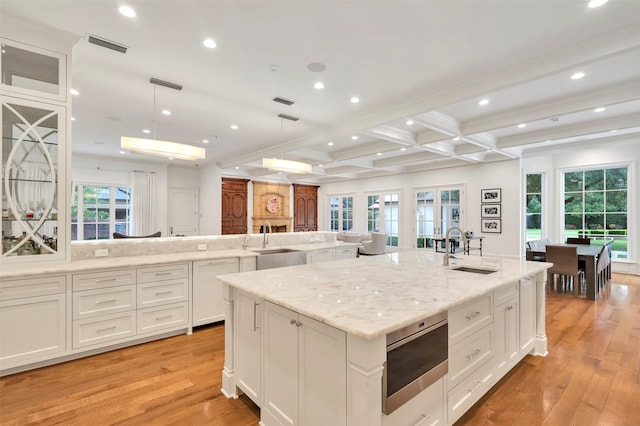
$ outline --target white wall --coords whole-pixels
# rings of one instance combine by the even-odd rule
[[[222,197],[221,186],[221,173],[218,167],[212,165],[207,167],[201,167],[199,177],[199,188],[200,216],[199,229],[201,235],[221,235],[221,201]]]
[[[399,247],[415,247],[415,209],[414,190],[430,186],[463,185],[465,189],[462,198],[463,229],[473,229],[476,236],[484,235],[483,255],[520,256],[520,245],[521,189],[518,177],[520,173],[520,164],[517,159],[486,164],[481,164],[367,179],[358,179],[321,185],[319,189],[318,210],[319,230],[328,230],[328,195],[353,194],[355,215],[354,222],[354,232],[366,232],[367,193],[374,191],[392,191],[400,193],[400,218]],[[480,191],[489,188],[502,188],[502,234],[481,234],[480,229]]]

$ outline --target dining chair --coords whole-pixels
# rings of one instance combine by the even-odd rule
[[[578,295],[581,291],[582,284],[584,284],[585,278],[584,270],[579,268],[578,261],[577,247],[571,246],[546,245],[546,262],[553,263],[553,266],[547,270],[548,290],[553,285],[555,290],[555,281],[556,277],[560,277],[561,283],[568,285],[572,283],[574,295]]]
[[[565,240],[567,244],[579,244],[590,245],[591,243],[591,238],[585,238],[569,237]]]
[[[604,244],[598,256],[596,264],[596,281],[597,283],[596,294],[605,289],[606,285],[609,280],[609,273],[608,269],[610,264],[609,248]]]

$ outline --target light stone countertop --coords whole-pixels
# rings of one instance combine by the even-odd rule
[[[441,312],[492,291],[499,287],[545,270],[552,265],[548,263],[458,255],[458,259],[450,259],[450,267],[442,266],[443,254],[424,251],[408,251],[375,256],[363,256],[353,259],[218,276],[221,281],[231,286],[367,340],[371,340],[432,315]],[[463,265],[496,270],[498,272],[486,275],[457,271],[451,269]]]
[[[238,258],[259,256],[260,247],[251,247],[245,250],[241,249],[228,249],[173,253],[150,254],[135,256],[103,257],[98,257],[94,259],[73,261],[65,263],[58,263],[36,262],[23,264],[3,265],[0,271],[0,279],[28,278],[32,276],[73,273],[78,273],[104,269],[137,267],[193,261],[202,261],[238,257]],[[359,244],[353,244],[337,242],[316,242],[312,243],[279,245],[268,245],[265,249],[288,249],[304,251],[332,248],[343,246],[355,246]]]

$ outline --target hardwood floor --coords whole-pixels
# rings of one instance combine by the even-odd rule
[[[192,336],[183,335],[6,377],[0,379],[0,425],[222,425],[226,426],[257,425],[260,418],[257,408],[246,399],[228,400],[220,392],[223,361],[224,326],[219,325],[197,330]],[[640,277],[615,274],[609,292],[594,302],[559,294],[548,294],[546,315],[549,353],[547,357],[527,357],[456,424],[461,425],[634,425],[640,424]]]

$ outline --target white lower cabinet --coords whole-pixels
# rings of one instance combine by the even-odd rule
[[[197,326],[224,320],[225,316],[225,309],[222,283],[215,276],[220,275],[239,272],[239,262],[238,258],[229,258],[204,261],[199,261],[193,262],[192,326]]]
[[[346,425],[346,333],[269,302],[264,302],[264,336],[262,373],[264,394],[261,412],[261,423],[267,426],[274,425],[303,425],[307,426]]]
[[[339,260],[356,258],[358,248],[356,247],[358,246],[348,246],[346,247],[339,247],[335,249],[335,260]]]
[[[66,278],[62,276],[4,281],[0,282],[0,371],[43,360],[62,354],[66,351],[66,329],[65,325],[66,311]]]
[[[130,310],[130,311],[87,318],[73,321],[73,348],[81,348],[89,346],[109,344],[113,341],[136,336],[136,310]]]
[[[533,277],[526,277],[520,280],[519,307],[520,311],[519,320],[519,347],[521,358],[533,350],[535,344],[536,328],[535,320],[536,316],[535,312],[536,308],[536,279]]]
[[[137,310],[137,334],[154,333],[152,332],[166,331],[170,329],[176,329],[188,327],[188,302],[174,304],[157,306],[149,308],[141,309]]]
[[[261,342],[262,320],[262,301],[243,292],[237,291],[234,304],[234,330],[236,334],[234,340],[236,344],[235,357],[235,366],[236,384],[256,405],[261,406]]]
[[[308,251],[306,254],[307,256],[307,264],[312,264],[316,263],[334,261],[336,258],[336,249],[331,248],[329,249],[321,249]]]
[[[495,352],[496,377],[501,377],[509,371],[519,360],[519,319],[520,319],[518,282],[504,289],[496,290],[495,295],[496,304],[494,318]]]
[[[419,394],[394,411],[389,415],[383,415],[382,420],[382,426],[435,426],[444,424],[444,379],[441,378]]]

